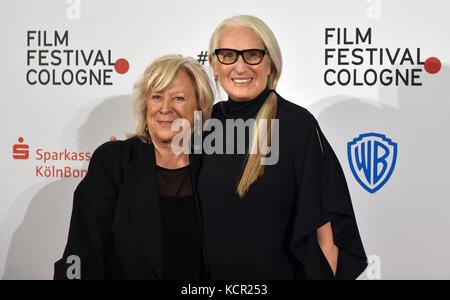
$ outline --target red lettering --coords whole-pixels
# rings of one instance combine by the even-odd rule
[[[72,155],[71,159],[74,161],[78,160],[78,153],[77,152],[73,152]]]
[[[65,160],[71,160],[69,156],[71,153],[72,152],[68,152],[66,148],[64,151],[65,156],[64,154]]]
[[[43,156],[41,152],[42,152],[43,149],[40,148],[36,150],[37,157],[36,160],[42,160]]]
[[[36,175],[34,176],[39,177],[43,177],[43,174],[41,172],[43,167],[41,165],[40,167],[36,166]]]
[[[49,159],[50,161],[51,155],[52,154],[48,152],[44,152],[44,163],[46,163]]]

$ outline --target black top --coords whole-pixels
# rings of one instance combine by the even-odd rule
[[[169,196],[173,196],[164,192],[165,184],[159,184],[156,162],[154,146],[143,142],[135,137],[124,141],[108,142],[99,147],[92,155],[87,174],[79,184],[74,194],[72,215],[67,243],[62,258],[55,263],[54,279],[68,279],[67,274],[74,272],[69,268],[74,264],[69,258],[73,255],[79,256],[81,263],[81,279],[163,279],[174,273],[168,271],[167,266],[176,266],[176,262],[167,263],[167,255],[174,257],[173,253],[168,253],[162,249],[170,243],[178,243],[166,234],[170,226],[164,225],[173,216],[165,217],[165,212],[174,210],[164,208],[167,203],[160,199],[159,193]],[[198,170],[201,164],[201,155],[190,154],[190,167],[182,171],[189,171],[192,184],[196,186]],[[194,190],[194,205],[190,204],[192,200],[182,202],[196,219],[186,219],[190,222],[200,224],[199,205],[197,195]],[[178,242],[184,247],[191,248],[198,257],[197,244],[195,240]],[[191,237],[197,238],[197,232],[201,235],[201,228],[188,223],[193,232],[189,232]],[[194,277],[198,269],[195,264],[193,272],[184,274],[187,280]],[[178,196],[189,196],[190,192],[182,190]],[[188,260],[197,260],[195,255]],[[166,186],[170,192],[170,186]]]
[[[189,166],[178,169],[166,169],[158,166],[158,186],[160,202],[162,229],[163,279],[176,280],[196,280],[204,278],[202,256],[202,249],[199,220],[197,215],[196,208],[192,191],[191,176]]]
[[[322,133],[316,120],[306,109],[285,100],[277,94],[277,119],[279,119],[279,161],[274,165],[266,165],[264,175],[255,182],[243,198],[239,198],[236,189],[245,164],[246,154],[218,154],[204,155],[198,181],[198,189],[202,210],[205,232],[206,249],[211,279],[334,279],[333,274],[318,244],[316,230],[331,220],[336,245],[340,247],[337,278],[357,278],[367,265],[366,257],[358,231],[345,178],[336,155]],[[225,119],[255,119],[258,111],[271,91],[264,91],[256,98],[247,102],[236,102],[232,100],[217,103],[213,109],[212,117],[220,120],[226,133]],[[224,133],[224,149],[227,142]],[[248,144],[248,133],[245,142]]]

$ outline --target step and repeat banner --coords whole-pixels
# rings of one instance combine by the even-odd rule
[[[85,175],[93,151],[113,135],[125,140],[125,132],[133,132],[135,123],[131,105],[133,85],[151,61],[165,54],[175,53],[195,57],[212,74],[207,59],[209,38],[217,25],[225,18],[242,14],[256,15],[271,27],[281,47],[283,58],[283,72],[277,90],[283,97],[310,110],[316,117],[339,158],[347,179],[361,235],[369,260],[369,266],[359,279],[450,279],[450,197],[447,192],[450,181],[450,34],[450,1],[388,0],[242,1],[174,0],[170,1],[136,0],[130,1],[92,0],[2,0],[0,4],[1,59],[0,120],[3,135],[0,151],[1,166],[0,227],[0,279],[50,279],[53,275],[53,263],[61,257],[66,243],[74,189]],[[224,92],[219,90],[216,101],[225,98]]]

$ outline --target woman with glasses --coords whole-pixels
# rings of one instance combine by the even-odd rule
[[[205,235],[206,249],[211,279],[353,279],[358,277],[367,265],[366,257],[359,234],[345,178],[337,158],[322,132],[316,120],[307,110],[284,99],[275,91],[282,69],[281,53],[274,35],[264,22],[252,16],[237,16],[224,21],[217,27],[210,40],[209,61],[214,73],[215,81],[220,84],[228,95],[228,100],[217,103],[213,108],[212,118],[219,120],[222,126],[206,127],[205,135],[210,134],[216,136],[218,130],[222,130],[223,142],[210,136],[205,137],[217,149],[223,146],[223,150],[204,155],[197,188],[200,197]],[[245,139],[238,139],[240,129]]]

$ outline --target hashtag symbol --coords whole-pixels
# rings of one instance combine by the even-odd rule
[[[201,51],[201,52],[198,56],[197,55],[198,59],[197,61],[203,65],[205,65],[203,64],[207,61],[208,53],[207,51]]]

